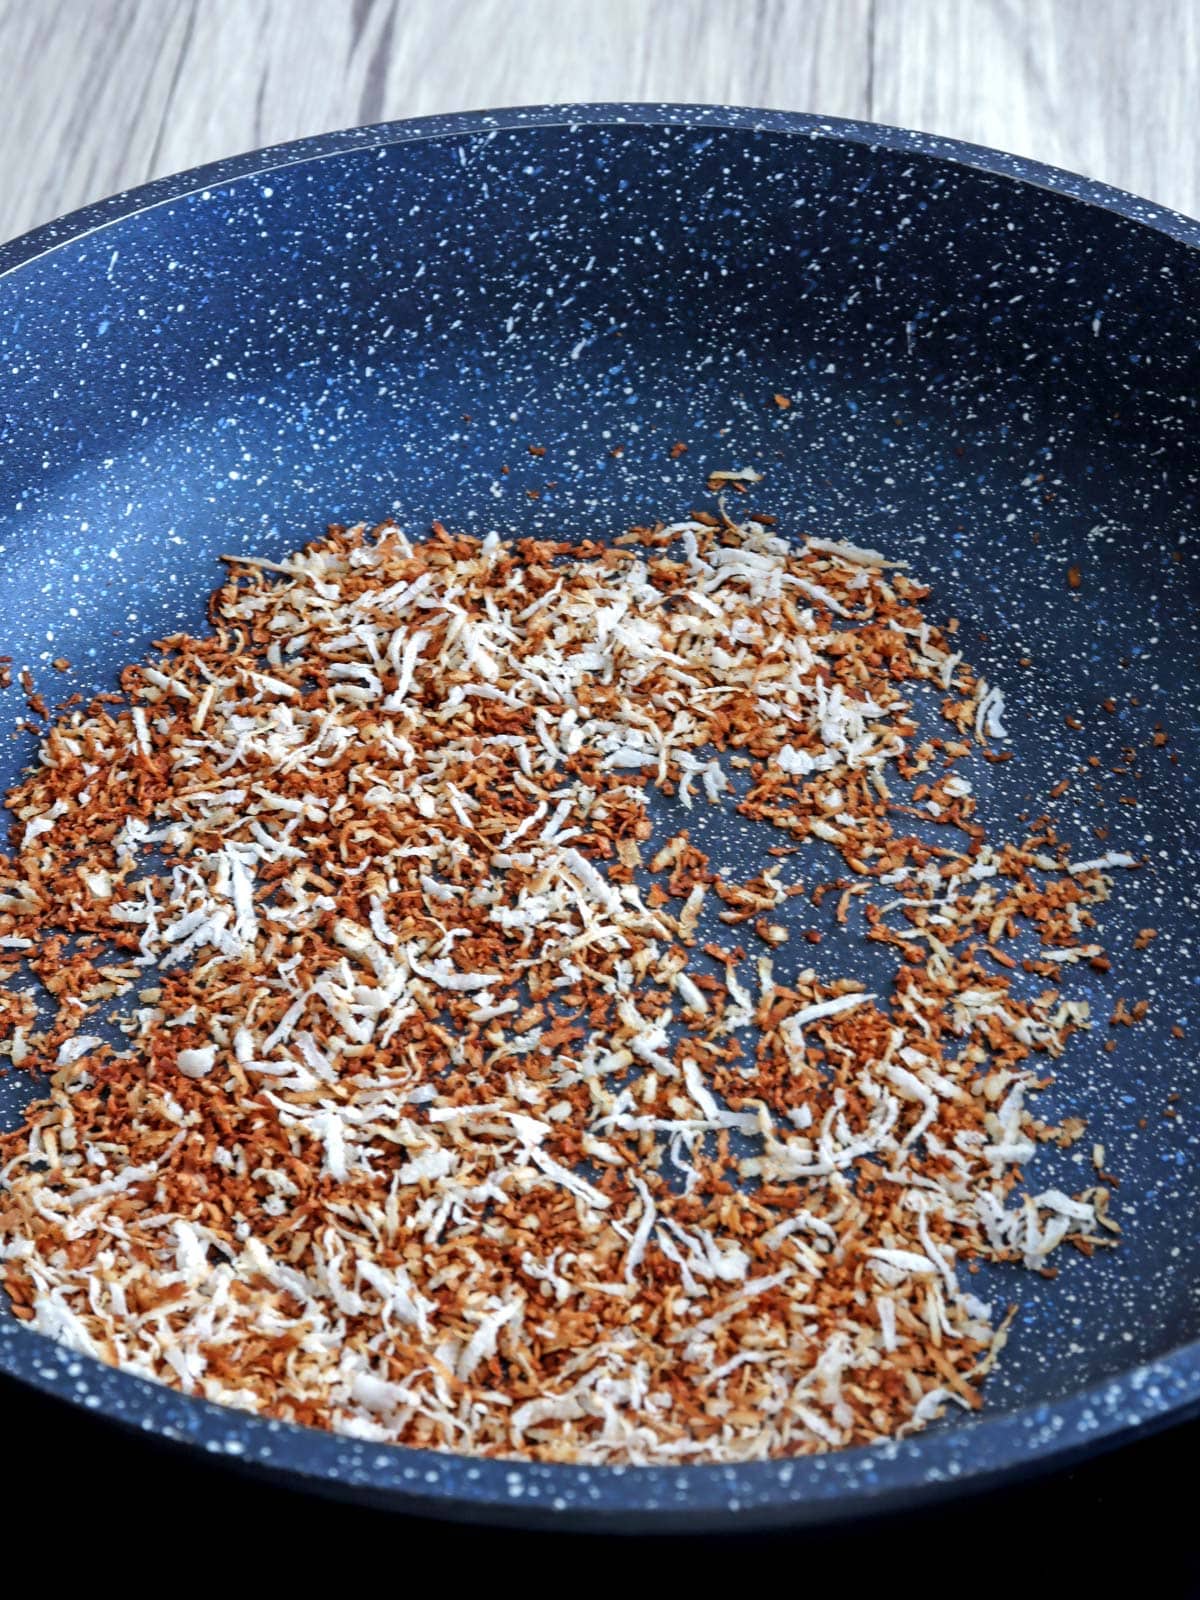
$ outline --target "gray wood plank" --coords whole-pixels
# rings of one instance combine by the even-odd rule
[[[864,116],[868,110],[870,0],[528,0],[0,0],[0,238],[99,196],[159,175],[261,145],[359,123],[466,108],[544,102],[630,99],[818,107],[829,114]]]
[[[113,190],[133,176],[159,169],[167,118],[196,19],[194,0],[0,0],[0,236],[7,236]]]
[[[875,0],[872,52],[872,115],[877,120],[988,144],[1087,174],[1193,215],[1200,215],[1200,147],[1195,128],[1200,87],[1200,4],[1193,0],[894,0]]]
[[[441,111],[542,101],[629,99],[741,103],[871,118],[1002,146],[1095,175],[1194,213],[1200,211],[1200,149],[1190,125],[1200,83],[1200,0],[999,0],[0,0],[0,238],[118,189],[228,154],[334,127]]]

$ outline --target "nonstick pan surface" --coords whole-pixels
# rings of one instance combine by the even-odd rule
[[[280,556],[335,522],[396,516],[404,526],[601,536],[700,504],[708,471],[752,464],[765,474],[754,501],[787,528],[884,548],[934,583],[933,611],[960,617],[970,659],[1006,692],[1017,756],[989,772],[988,814],[1014,832],[1061,776],[1074,779],[1057,812],[1081,841],[1098,825],[1148,865],[1123,876],[1104,919],[1114,969],[1088,979],[1097,1028],[1069,1051],[1048,1108],[1079,1111],[1120,1179],[1121,1249],[1067,1262],[1055,1282],[1011,1272],[1001,1293],[1022,1303],[981,1417],[876,1448],[733,1468],[587,1469],[396,1450],[260,1420],[179,1396],[56,1347],[0,1311],[0,1371],[151,1433],[311,1488],[461,1518],[656,1529],[822,1521],[1028,1471],[1200,1410],[1200,1166],[1195,1162],[1200,968],[1196,955],[1200,310],[1200,226],[1114,191],[1002,155],[895,130],[782,114],[692,107],[588,106],[476,114],[358,130],[246,156],[117,197],[0,249],[0,647],[60,698],[112,687],[115,670],[158,636],[200,625],[221,550]],[[17,1073],[0,1082],[0,1120],[11,1126],[32,1090]],[[1117,997],[1151,1001],[1142,1027],[1107,1027]],[[0,781],[11,782],[32,750],[27,737],[4,740]],[[24,710],[17,685],[0,696],[6,727]],[[1148,925],[1159,938],[1138,952],[1132,936]]]

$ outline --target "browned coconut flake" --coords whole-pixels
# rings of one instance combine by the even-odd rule
[[[744,1459],[846,1446],[924,1426],[951,1404],[973,1407],[1003,1338],[1003,1311],[984,1300],[980,1263],[1015,1262],[1045,1273],[1058,1246],[1112,1243],[1106,1187],[1075,1194],[1022,1182],[1041,1141],[1071,1142],[1025,1107],[1088,1010],[1063,994],[1076,962],[1098,959],[1093,913],[1127,854],[1074,861],[1045,818],[1022,843],[989,840],[972,791],[973,754],[1005,754],[1004,702],[921,611],[927,591],[878,553],[820,538],[790,545],[757,519],[739,526],[707,516],[606,544],[434,534],[413,544],[394,526],[339,528],[281,564],[239,555],[211,604],[211,637],[175,636],[123,675],[124,704],[106,696],[60,717],[8,802],[17,820],[0,871],[0,1051],[51,1082],[20,1128],[0,1138],[0,1274],[19,1318],[76,1349],[209,1400],[367,1438],[457,1451],[593,1463]],[[763,834],[758,875],[737,883],[700,843],[720,815]],[[864,935],[891,972],[873,991],[826,964]],[[819,947],[814,915],[847,925]]]

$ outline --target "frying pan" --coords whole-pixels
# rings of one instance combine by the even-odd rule
[[[733,1467],[588,1469],[397,1450],[245,1416],[170,1392],[57,1347],[0,1311],[0,1372],[131,1426],[306,1487],[442,1516],[633,1529],[818,1522],[1026,1473],[1200,1410],[1200,1166],[1195,1159],[1197,984],[1197,505],[1200,492],[1200,226],[1108,188],[1007,156],[908,132],[788,114],[692,107],[586,106],[465,115],[357,130],[259,152],[125,193],[0,248],[0,647],[56,692],[99,691],[154,638],[199,623],[224,549],[281,556],[332,522],[395,515],[405,526],[602,536],[700,504],[708,471],[754,464],[764,475],[756,503],[789,530],[852,539],[907,559],[934,584],[933,609],[960,617],[968,655],[1007,694],[1018,758],[988,772],[988,814],[1012,833],[1062,776],[1073,782],[1057,809],[1077,838],[1107,826],[1112,844],[1147,857],[1104,910],[1113,971],[1087,980],[1098,1027],[1065,1057],[1048,1109],[1080,1112],[1120,1180],[1121,1249],[1067,1262],[1054,1282],[1010,1271],[1000,1292],[1021,1306],[982,1415],[905,1440],[828,1456]],[[0,1120],[14,1122],[31,1085],[17,1073],[0,1082]],[[1142,1027],[1107,1026],[1120,996],[1151,1001]],[[0,782],[30,758],[27,739],[4,740]],[[23,708],[16,686],[0,699],[7,727]]]

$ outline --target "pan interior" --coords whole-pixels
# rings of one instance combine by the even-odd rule
[[[1197,716],[1197,268],[1187,247],[1096,208],[926,156],[764,131],[613,125],[527,128],[349,151],[189,195],[88,235],[0,279],[0,647],[52,698],[112,688],[116,669],[165,632],[200,627],[219,552],[239,548],[278,558],[334,522],[393,516],[415,533],[435,518],[466,531],[602,537],[700,505],[708,471],[753,465],[765,475],[753,501],[787,532],[853,540],[905,559],[934,586],[930,615],[959,617],[967,656],[1006,692],[1017,758],[988,772],[988,825],[1012,837],[1062,776],[1073,780],[1055,811],[1082,848],[1104,827],[1112,846],[1148,856],[1147,870],[1125,876],[1103,918],[1113,971],[1088,980],[1096,1028],[1068,1051],[1048,1105],[1089,1119],[1081,1160],[1100,1142],[1117,1177],[1123,1247],[1097,1260],[1067,1259],[1054,1283],[1010,1273],[996,1291],[1022,1305],[988,1403],[999,1410],[1064,1396],[1200,1335],[1195,1133]],[[757,871],[762,838],[730,832],[721,842],[734,870]],[[27,1078],[0,1080],[0,1122],[11,1125],[31,1091]],[[10,783],[33,750],[27,735],[4,740],[0,779]],[[1116,998],[1151,1001],[1144,1026],[1110,1028]],[[829,977],[855,971],[859,952],[825,943]],[[6,728],[25,709],[16,683],[0,699]],[[1131,942],[1148,925],[1159,937],[1141,952]]]

